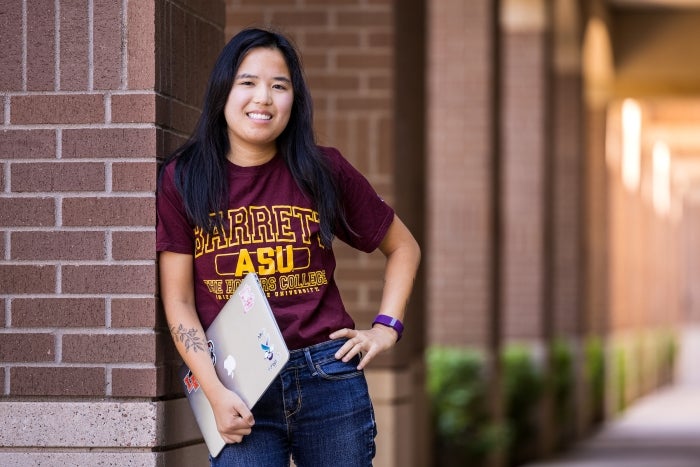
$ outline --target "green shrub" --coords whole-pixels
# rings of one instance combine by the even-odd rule
[[[526,347],[515,345],[510,345],[505,348],[502,355],[502,365],[506,416],[510,435],[509,452],[509,459],[516,465],[534,457],[538,430],[538,409],[544,387],[541,373],[534,364],[531,353]]]
[[[659,378],[660,378],[660,384],[666,384],[672,382],[678,350],[678,343],[676,335],[671,331],[666,331],[661,333],[661,342],[659,346],[660,357],[659,358],[661,366]]]
[[[592,423],[598,423],[604,419],[605,383],[605,356],[602,341],[599,337],[594,336],[587,339],[585,345],[585,371],[588,388],[590,404],[590,415]]]
[[[574,414],[573,411],[574,407],[573,398],[575,379],[573,361],[573,353],[567,342],[561,339],[556,339],[553,344],[551,350],[551,373],[549,377],[553,399],[554,411],[554,422],[556,423],[558,436],[557,441],[557,448],[561,448],[565,446],[569,440],[575,436],[575,431],[573,425]]]
[[[481,354],[473,350],[462,348],[431,347],[427,352],[427,388],[431,403],[435,444],[436,465],[443,466],[479,465],[489,453],[502,446],[503,432],[491,423],[488,410],[487,387],[484,359]]]
[[[627,358],[625,350],[620,345],[615,352],[615,385],[616,405],[615,409],[619,412],[621,412],[625,410],[627,406],[627,381],[628,379]]]

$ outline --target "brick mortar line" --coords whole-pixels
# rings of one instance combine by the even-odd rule
[[[157,334],[166,334],[165,330],[161,331],[153,328],[110,328],[104,327],[100,328],[96,327],[76,328],[46,327],[38,328],[34,327],[16,328],[0,328],[0,336],[4,334],[51,334],[57,336],[67,336],[84,335],[88,336],[99,335],[141,335],[145,336]]]
[[[92,327],[88,328],[47,328],[53,330],[52,333],[63,336],[90,335],[139,335],[146,336],[160,334],[165,334],[165,330],[157,330],[153,328],[146,328],[142,327],[136,328],[118,328],[96,327]]]
[[[10,98],[9,96],[5,94],[3,99],[4,115],[3,127],[6,127],[10,125],[10,113],[11,109],[10,102]]]
[[[113,164],[110,160],[106,161],[104,166],[105,186],[105,192],[109,193],[113,193]]]
[[[104,240],[104,250],[105,256],[109,262],[115,261],[114,257],[113,246],[113,232],[109,230],[106,230]]]
[[[9,297],[4,300],[4,307],[3,311],[5,320],[4,321],[4,327],[11,326],[11,304],[12,300]]]
[[[88,0],[87,4],[88,10],[87,14],[88,26],[87,63],[88,72],[87,81],[87,87],[91,92],[94,88],[94,0]]]
[[[95,232],[104,232],[121,233],[125,232],[142,233],[155,233],[155,227],[142,227],[128,226],[111,228],[107,227],[85,226],[87,227],[71,226],[63,226],[59,228],[52,226],[47,227],[6,227],[0,228],[0,232],[6,232],[11,234],[16,233],[39,232],[72,232],[76,233]]]
[[[63,227],[63,197],[61,192],[54,199],[54,207],[55,223],[55,227]]]
[[[2,129],[11,130],[111,130],[120,129],[124,130],[147,129],[161,129],[162,127],[154,123],[109,123],[111,124],[99,123],[71,124],[58,123],[44,124],[14,124],[10,123],[9,125],[4,125]]]
[[[28,39],[27,41],[28,32],[27,9],[27,0],[22,0],[22,47],[22,86],[23,90],[27,90],[27,82],[28,80],[27,71]]]
[[[105,327],[108,328],[112,328],[112,301],[108,299],[104,299],[104,304],[105,310],[104,308],[105,320]]]
[[[166,99],[175,99],[170,96],[154,91],[144,90],[132,90],[92,89],[85,89],[83,90],[30,90],[15,91],[17,90],[3,91],[2,94],[11,97],[22,97],[45,96],[53,97],[98,96],[108,95],[127,96],[157,96]]]
[[[54,0],[54,90],[60,90],[60,44],[61,33],[60,28],[60,0]]]
[[[110,260],[101,261],[91,260],[79,261],[73,260],[69,261],[61,260],[38,261],[30,260],[4,260],[0,261],[0,266],[55,266],[59,267],[92,266],[150,266],[155,264],[156,260]]]
[[[54,299],[58,298],[63,299],[100,299],[98,298],[115,300],[128,299],[154,299],[154,294],[73,294],[65,293],[43,294],[34,294],[28,293],[26,294],[4,294],[0,295],[0,298],[11,299],[9,300],[20,299]]]
[[[59,333],[50,333],[55,335],[55,352],[54,350],[55,359],[54,364],[58,364],[61,363],[63,355],[62,356],[63,342],[63,335]],[[38,363],[40,362],[35,362]]]
[[[144,192],[104,192],[86,191],[84,192],[12,192],[0,193],[0,199],[13,199],[42,198],[42,199],[55,197],[56,199],[73,198],[107,199],[114,198],[155,198],[155,193],[150,191]]]
[[[112,371],[109,367],[105,366],[104,369],[105,369],[104,376],[104,387],[105,395],[109,397],[112,396]]]
[[[55,267],[55,286],[54,293],[59,295],[62,294],[63,290],[63,271],[62,267],[59,265]]]
[[[8,194],[12,193],[11,188],[11,169],[10,171],[11,164],[9,163],[5,163],[3,172],[5,185],[4,190],[2,193]]]
[[[128,88],[128,0],[121,0],[121,25],[122,27],[120,32],[121,46],[121,51],[120,58],[121,62],[120,77],[120,87],[122,90]]]
[[[47,367],[56,368],[90,368],[119,369],[156,369],[160,366],[167,366],[165,365],[157,365],[153,363],[135,362],[131,364],[127,363],[122,364],[118,364],[102,362],[89,363],[56,362],[52,364],[48,362],[0,362],[1,365],[8,369],[14,367],[43,368]]]
[[[57,130],[56,128],[56,135],[55,133],[56,139],[55,157],[58,161],[62,159],[62,149],[63,133],[62,129],[58,128]]]
[[[112,94],[106,92],[103,99],[104,106],[104,110],[105,124],[112,124]]]
[[[0,163],[25,164],[50,163],[55,163],[59,161],[66,164],[75,163],[99,163],[108,164],[123,163],[127,162],[132,163],[150,163],[154,162],[154,158],[89,158],[71,157],[73,158],[18,158],[6,159],[0,158]]]

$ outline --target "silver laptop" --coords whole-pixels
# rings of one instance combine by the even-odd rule
[[[289,359],[289,352],[283,338],[256,273],[247,274],[206,332],[209,351],[220,381],[228,388],[240,396],[249,408],[253,407]],[[226,444],[218,432],[212,408],[193,374],[184,364],[180,370],[179,376],[197,422],[211,456],[216,457]]]

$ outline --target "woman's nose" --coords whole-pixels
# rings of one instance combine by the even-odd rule
[[[263,86],[259,86],[256,91],[254,98],[255,103],[263,104],[267,104],[271,103],[270,92],[267,88]]]

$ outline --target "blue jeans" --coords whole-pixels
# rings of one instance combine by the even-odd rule
[[[210,459],[212,466],[269,467],[287,467],[291,455],[297,467],[324,467],[328,466],[361,467],[371,466],[375,451],[376,425],[364,373],[356,369],[359,362],[359,356],[346,363],[335,359],[334,354],[346,340],[329,341],[306,348],[292,351],[289,362],[252,410],[255,420],[255,424],[250,435],[244,437],[241,443],[227,445],[217,457]]]

